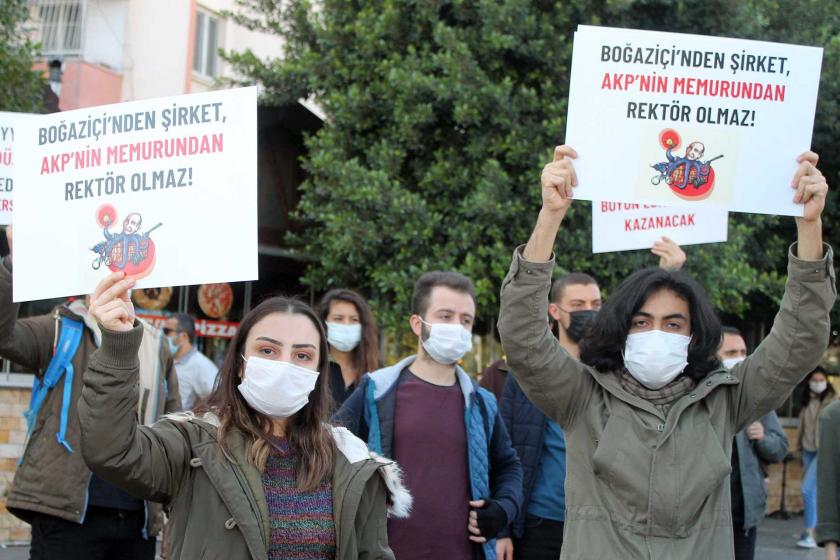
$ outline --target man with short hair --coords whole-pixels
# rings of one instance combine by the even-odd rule
[[[194,319],[189,315],[182,312],[169,317],[166,321],[163,331],[167,336],[167,342],[175,360],[175,368],[178,376],[180,392],[184,410],[190,410],[194,408],[199,400],[207,397],[213,391],[218,371],[217,365],[195,348],[196,334]]]
[[[521,499],[522,470],[497,409],[495,397],[470,379],[457,362],[472,348],[472,331],[475,319],[474,287],[470,280],[457,272],[430,272],[421,276],[415,285],[409,324],[418,341],[418,352],[394,365],[364,376],[357,388],[333,418],[367,442],[371,450],[395,459],[403,469],[406,483],[414,497],[413,511],[409,519],[389,519],[389,544],[399,560],[443,559],[454,560],[512,560],[510,539],[494,539],[517,515]]]
[[[761,463],[777,463],[783,461],[788,452],[788,441],[775,412],[771,412],[735,435],[732,450],[730,483],[735,554],[735,560],[750,560],[754,558],[757,535],[757,526],[764,517],[766,506],[765,474]],[[745,359],[747,355],[746,343],[740,331],[732,326],[723,326],[723,339],[717,354],[724,366],[730,369]]]

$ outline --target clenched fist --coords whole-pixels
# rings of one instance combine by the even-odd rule
[[[545,166],[541,176],[542,202],[543,210],[554,213],[565,214],[570,205],[573,198],[573,190],[578,184],[576,174],[571,159],[577,158],[577,153],[570,146],[562,145],[555,148],[554,160]]]
[[[134,278],[125,278],[125,272],[119,271],[111,274],[101,281],[90,298],[89,313],[106,329],[119,332],[129,331],[133,328],[135,317],[134,309],[128,291],[135,283]]]

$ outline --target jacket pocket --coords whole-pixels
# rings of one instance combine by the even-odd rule
[[[675,510],[680,521],[679,526],[686,530],[697,522],[705,508],[719,509],[723,507],[723,503],[717,503],[714,496],[731,472],[731,460],[727,458],[717,433],[706,415],[702,415],[693,423],[691,432],[684,435],[681,443],[684,468],[679,470],[679,507]],[[726,494],[730,493],[727,485]]]
[[[605,503],[612,516],[631,522],[642,522],[646,516],[648,501],[650,463],[651,459],[651,448],[640,439],[632,427],[634,419],[612,414],[608,419],[606,424],[596,443],[596,448],[592,458],[594,473],[601,483],[609,487],[610,492],[601,493]]]

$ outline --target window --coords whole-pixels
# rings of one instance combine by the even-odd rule
[[[196,14],[193,60],[193,70],[201,75],[209,77],[216,77],[219,72],[218,52],[220,39],[220,24],[219,19],[199,10]]]
[[[82,47],[82,36],[84,17],[84,2],[80,0],[34,0],[32,4],[34,8],[34,14],[39,24],[40,35],[39,40],[42,46],[42,55],[47,56],[67,56],[80,55]]]

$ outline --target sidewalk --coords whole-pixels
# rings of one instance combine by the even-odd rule
[[[824,560],[825,556],[823,549],[807,550],[799,549],[795,545],[802,527],[802,516],[795,516],[788,520],[779,520],[767,518],[759,528],[758,543],[755,560]],[[28,560],[28,546],[17,546],[16,547],[0,548],[0,560]]]

